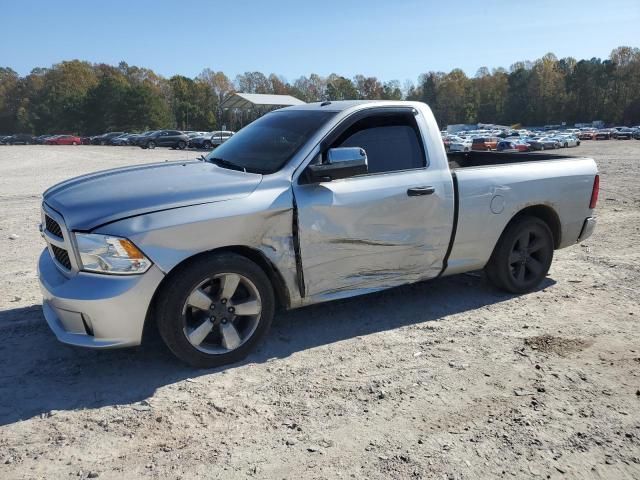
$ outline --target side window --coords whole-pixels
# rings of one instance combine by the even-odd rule
[[[425,156],[417,125],[413,114],[374,115],[358,121],[341,134],[331,147],[361,147],[367,152],[369,173],[380,173],[421,168],[425,167]]]

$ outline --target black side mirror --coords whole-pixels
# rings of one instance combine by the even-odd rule
[[[357,147],[346,147],[342,148],[333,148],[328,150],[326,154],[326,162],[316,165],[311,164],[307,168],[309,181],[314,182],[324,182],[365,174],[368,172],[368,161],[366,152],[363,148]]]

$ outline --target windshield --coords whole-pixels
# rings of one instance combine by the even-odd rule
[[[335,112],[303,110],[285,110],[270,113],[251,123],[232,136],[208,155],[205,159],[221,166],[245,170],[252,172],[269,174],[280,170],[293,156],[311,136],[315,132],[330,118],[335,115]]]

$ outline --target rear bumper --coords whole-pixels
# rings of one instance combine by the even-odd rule
[[[61,342],[72,345],[93,348],[116,348],[140,345],[146,315],[154,293],[165,275],[154,265],[144,275],[126,276],[104,275],[81,272],[71,277],[67,277],[61,273],[52,260],[49,252],[45,249],[39,259],[38,270],[43,299],[43,313],[50,328]]]
[[[582,229],[577,241],[580,242],[590,237],[594,230],[597,222],[595,217],[590,217],[585,220]]]

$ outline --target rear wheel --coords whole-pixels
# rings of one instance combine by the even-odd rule
[[[183,150],[187,147],[186,142],[182,141],[179,141],[177,145],[177,148],[181,150]]]
[[[158,328],[165,343],[178,358],[195,367],[209,368],[239,361],[249,354],[269,329],[274,315],[275,301],[273,290],[268,277],[260,267],[244,257],[232,253],[205,257],[180,269],[159,293],[156,307]]]
[[[547,224],[537,217],[523,216],[512,222],[503,233],[485,269],[488,277],[497,287],[513,293],[524,293],[533,290],[540,284],[547,274],[552,261],[554,247],[553,236]]]

